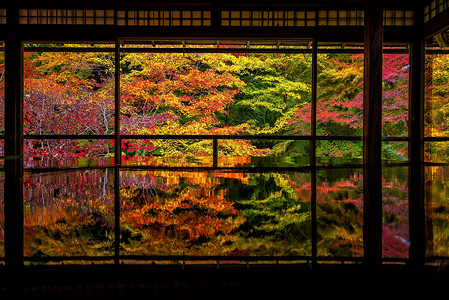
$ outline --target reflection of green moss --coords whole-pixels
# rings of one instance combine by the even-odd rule
[[[317,173],[317,232],[318,254],[322,256],[337,256],[350,257],[360,255],[363,246],[362,233],[362,225],[363,219],[362,215],[363,189],[362,174],[361,170],[355,169],[331,169],[327,170],[322,170]]]
[[[426,218],[431,221],[432,227],[432,240],[429,241],[430,249],[428,249],[429,255],[442,256],[449,256],[449,177],[447,174],[447,168],[437,167],[429,167],[428,172],[430,174],[435,174],[432,180],[427,180],[427,195],[426,199],[428,208]]]
[[[278,174],[270,175],[265,174],[252,176],[243,193],[241,188],[236,188],[239,198],[235,202],[234,206],[241,210],[241,216],[245,217],[246,221],[235,230],[239,234],[239,238],[234,244],[238,249],[248,251],[253,255],[306,255],[311,253],[305,249],[310,249],[310,209],[309,202],[303,202],[298,199],[295,193],[293,193],[290,186],[284,184],[288,182],[289,176]]]

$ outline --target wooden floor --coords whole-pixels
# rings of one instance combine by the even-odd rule
[[[240,298],[259,297],[278,299],[302,298],[307,295],[319,298],[341,296],[347,298],[364,299],[360,296],[377,296],[387,299],[394,296],[398,299],[424,294],[428,300],[442,291],[445,299],[449,296],[449,271],[440,267],[428,267],[417,270],[406,266],[386,265],[376,269],[369,268],[359,265],[322,265],[312,268],[308,265],[253,265],[249,267],[241,265],[215,266],[216,265],[156,266],[126,265],[114,266],[109,265],[77,266],[33,266],[24,268],[21,272],[7,272],[4,268],[0,270],[0,299],[152,299],[159,299],[169,297],[191,297],[212,299],[218,297]]]

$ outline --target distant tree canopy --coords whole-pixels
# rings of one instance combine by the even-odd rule
[[[311,135],[311,55],[302,53],[294,54],[268,53],[235,54],[229,53],[128,53],[121,56],[121,75],[120,132],[124,134],[202,134],[237,135],[241,134],[262,135]],[[24,129],[26,134],[110,134],[114,133],[114,55],[110,53],[94,53],[26,52],[25,59],[24,103]],[[363,123],[363,54],[320,54],[318,58],[317,135],[361,136]],[[385,54],[384,59],[384,75],[383,134],[387,136],[404,136],[407,132],[408,106],[408,54]],[[122,145],[122,155],[131,157],[176,156],[210,156],[212,152],[211,142],[204,140],[127,140]],[[293,151],[302,156],[308,155],[308,147],[298,142],[234,140],[219,140],[219,157],[259,157],[287,155]],[[24,152],[29,156],[84,156],[112,156],[113,141],[104,141],[95,143],[71,141],[59,142],[28,141]],[[346,142],[317,144],[317,153],[327,156],[361,158],[362,151],[361,145],[348,146]],[[406,153],[406,144],[395,144],[384,151],[384,159],[402,159]]]

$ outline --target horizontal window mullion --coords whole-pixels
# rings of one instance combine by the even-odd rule
[[[190,135],[192,134],[186,135],[162,135],[158,134],[154,135],[129,135],[125,134],[120,136],[121,139],[260,139],[295,140],[310,140],[312,136],[294,135]]]
[[[249,53],[279,53],[290,54],[305,53],[310,54],[312,49],[306,49],[302,48],[298,49],[287,49],[265,48],[260,49],[254,48],[255,49],[239,48],[156,48],[121,48],[120,51],[124,53],[225,53],[240,53],[244,54]],[[52,52],[77,53],[81,52],[114,53],[114,48],[110,47],[100,47],[96,48],[84,47],[24,47],[24,52]],[[362,54],[364,50],[362,49],[318,49],[317,52],[323,54],[341,53],[352,54]],[[406,49],[385,49],[384,54],[406,54],[410,51]],[[3,51],[1,47],[0,46],[0,51]]]
[[[114,53],[114,48],[108,47],[101,48],[77,47],[24,47],[24,52],[53,52],[72,53],[89,52],[106,53],[111,52],[109,53]]]
[[[109,139],[114,140],[114,136],[112,135],[24,135],[23,139]]]
[[[80,261],[84,260],[89,261],[99,261],[112,260],[116,258],[120,260],[133,260],[162,261],[274,261],[283,261],[312,260],[311,256],[243,256],[229,255],[225,256],[215,255],[210,256],[180,255],[119,255],[118,257],[109,255],[110,256],[63,256],[41,257],[25,257],[24,261],[36,262],[59,261],[67,261],[69,260]],[[350,261],[354,262],[358,261],[362,261],[363,257],[341,257],[343,256],[327,257],[322,256],[317,259],[321,261]]]
[[[424,137],[424,141],[432,142],[449,141],[449,136],[447,137]]]
[[[436,166],[445,167],[449,166],[449,163],[445,163],[433,162],[424,162],[423,165],[426,166]]]
[[[61,173],[67,172],[83,170],[88,170],[103,169],[114,168],[119,165],[107,165],[103,166],[97,166],[95,167],[91,166],[85,167],[65,168],[24,168],[24,170],[25,174],[29,173],[30,174],[35,174],[40,173],[38,174],[44,173],[48,173],[63,172]]]
[[[392,168],[403,167],[410,166],[410,161],[403,161],[405,162],[390,163],[386,162],[388,163],[382,163],[382,167],[385,168]]]
[[[162,135],[158,134],[154,135],[135,135],[125,134],[120,136],[121,139],[263,139],[286,140],[311,140],[312,136],[296,135],[191,135],[193,134],[185,135]],[[24,139],[114,139],[114,135],[24,135]],[[347,140],[362,141],[364,137],[360,136],[316,136],[316,140]],[[383,137],[381,141],[408,141],[409,137]],[[449,141],[449,137],[428,137],[423,139],[426,141]],[[4,136],[0,136],[0,139],[4,139]]]
[[[411,139],[408,137],[382,137],[381,140],[384,141],[408,141]]]
[[[362,141],[363,139],[363,137],[361,136],[316,136],[316,140],[347,140],[358,141]]]

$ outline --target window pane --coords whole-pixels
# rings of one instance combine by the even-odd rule
[[[363,169],[346,169],[340,168],[317,171],[317,252],[318,256],[358,257],[363,256]]]
[[[112,134],[114,130],[114,53],[84,52],[33,52],[25,51],[24,56],[24,134],[37,134],[41,135],[64,134],[82,135],[87,134]],[[70,48],[80,47],[83,45],[64,45]]]
[[[4,244],[4,240],[5,228],[4,224],[5,219],[4,212],[4,190],[5,174],[4,172],[0,172],[0,259],[3,259],[5,255]]]
[[[114,251],[114,178],[114,172],[105,168],[104,170],[97,170],[33,174],[25,176],[24,181],[24,256],[33,258],[59,256],[99,256],[112,255]]]
[[[390,258],[408,258],[410,245],[409,228],[408,191],[409,177],[409,170],[407,166],[401,167],[394,167],[387,165],[382,166],[382,203],[383,215],[382,256]],[[382,81],[383,89],[382,124],[382,136],[391,137],[408,137],[409,91],[409,78],[410,70],[409,55],[406,48],[396,47],[394,48],[384,48]],[[408,162],[408,141],[382,141],[382,160],[386,163],[395,163]],[[396,50],[399,53],[391,53]]]
[[[4,135],[4,108],[5,88],[5,78],[4,74],[5,58],[4,51],[1,50],[4,48],[4,42],[0,41],[0,135]]]
[[[323,47],[319,47],[318,57],[317,94],[317,110],[316,114],[317,124],[317,136],[363,136],[363,89],[364,57],[362,48],[348,48],[346,49],[359,50],[358,53],[338,53],[339,48]]]
[[[228,140],[218,140],[218,167],[300,167],[310,165],[310,140],[272,140],[264,139],[252,140],[230,139]]]
[[[387,54],[389,53],[383,55],[383,72],[382,76],[383,82],[383,88],[382,127],[382,135],[390,137],[397,136],[408,136],[408,115],[409,111],[408,107],[409,87],[409,73],[410,69],[409,56],[408,54]],[[401,48],[394,48],[397,50],[401,50]],[[385,51],[390,50],[388,47]]]
[[[39,168],[64,168],[87,167],[107,166],[114,164],[114,140],[108,140],[65,139],[24,139],[24,166],[26,169]]]
[[[382,160],[386,162],[407,162],[408,160],[408,142],[402,141],[383,141],[382,144]]]
[[[311,54],[302,53],[305,48],[298,46],[287,48],[294,49],[301,53],[242,53],[237,51],[245,49],[243,45],[225,45],[219,47],[229,49],[229,53],[192,53],[188,50],[184,53],[133,53],[132,48],[154,48],[148,45],[128,46],[122,59],[121,98],[121,132],[125,134],[160,134],[173,135],[203,134],[224,135],[257,134],[310,134]],[[212,52],[217,46],[206,45],[194,46],[190,45],[185,48],[210,48]],[[266,50],[270,47],[253,46],[251,51]],[[162,47],[174,50],[174,45],[162,45]]]
[[[426,257],[440,257],[444,258],[449,256],[449,167],[426,166],[425,169],[425,190],[426,234],[427,245],[426,246]]]
[[[444,51],[438,48],[428,48],[425,57],[425,82],[425,115],[424,119],[425,125],[425,136],[438,137],[449,137],[449,112],[448,108],[449,100],[449,84],[447,78],[447,71],[449,68],[448,54]]]
[[[317,165],[325,165],[332,166],[354,164],[363,164],[363,142],[359,141],[335,140],[322,140],[316,142],[316,157]]]
[[[384,167],[382,172],[383,178],[382,182],[383,206],[383,241],[382,248],[384,257],[403,258],[408,258],[410,244],[409,229],[409,210],[408,201],[409,171],[408,167]]]
[[[279,173],[247,173],[232,171],[188,172],[166,171],[120,171],[120,184],[122,237],[121,255],[137,254],[154,255],[199,255],[274,256],[311,255],[310,225],[310,174],[293,172]]]
[[[448,157],[449,149],[449,142],[447,141],[443,141],[439,142],[425,142],[424,145],[424,158],[426,162],[439,163],[449,163],[449,155]]]
[[[211,167],[213,162],[212,154],[213,150],[213,145],[212,140],[164,139],[128,139],[122,141],[122,164],[128,166],[136,165],[139,166],[158,166],[181,167]]]

